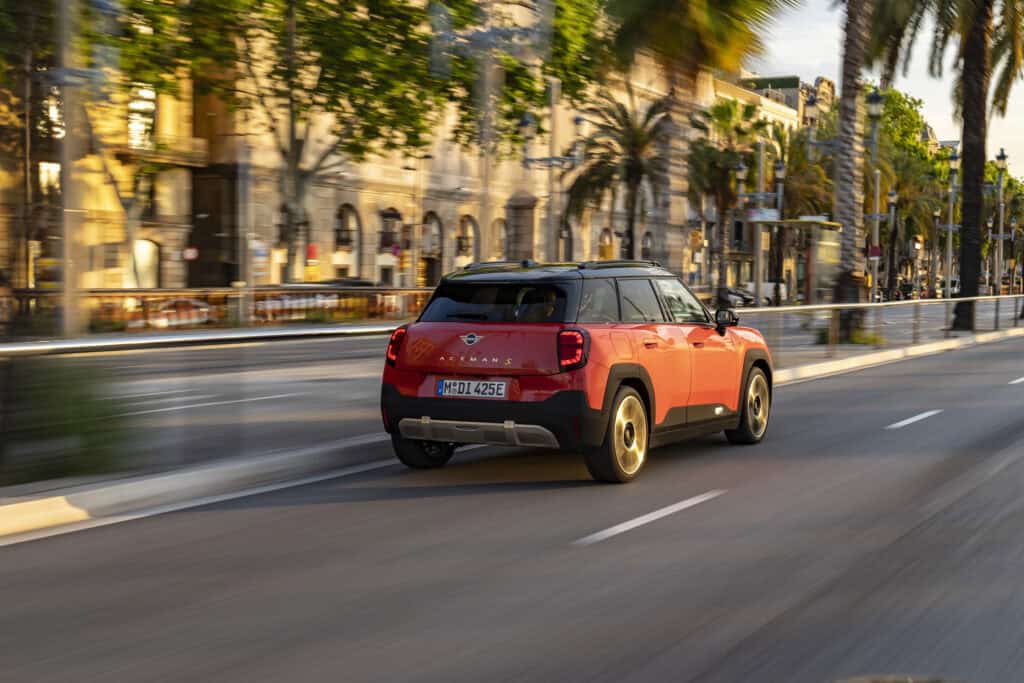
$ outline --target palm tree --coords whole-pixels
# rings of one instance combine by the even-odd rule
[[[947,47],[954,38],[959,38],[955,67],[957,74],[953,96],[963,124],[962,141],[962,225],[960,245],[960,280],[962,297],[977,296],[981,262],[981,228],[983,220],[983,180],[985,164],[987,127],[990,101],[993,113],[1005,116],[1011,88],[1024,70],[1024,52],[1021,48],[1021,37],[1024,32],[1024,14],[1017,0],[893,0],[886,14],[879,13],[874,16],[873,56],[882,61],[886,69],[894,69],[901,60],[906,64],[924,17],[930,15],[934,21],[929,68],[933,76],[942,76]],[[955,329],[973,328],[973,302],[962,302],[956,306]],[[903,5],[902,14],[910,19],[901,25],[898,18],[892,18],[891,5]],[[993,89],[992,76],[994,70],[996,75]]]
[[[863,243],[863,119],[861,71],[864,65],[870,34],[869,29],[876,0],[846,0],[846,8],[837,137],[835,192],[835,216],[843,228],[841,235],[841,270],[836,292],[836,302],[850,302],[859,300],[863,290],[855,273],[863,269],[859,246]],[[844,329],[847,334],[854,323],[853,316],[844,318]]]
[[[705,135],[690,143],[687,160],[688,166],[689,190],[691,201],[699,201],[700,196],[713,196],[716,212],[716,233],[712,253],[718,264],[717,298],[719,307],[729,307],[727,275],[729,215],[739,197],[733,181],[733,174],[740,163],[752,164],[751,143],[766,133],[767,125],[765,121],[757,118],[757,106],[751,104],[741,105],[731,100],[721,100],[705,110],[691,115],[691,125]]]
[[[668,164],[663,152],[663,144],[669,133],[669,98],[660,98],[642,112],[638,109],[633,89],[627,82],[628,104],[619,101],[603,90],[599,97],[602,103],[584,110],[584,116],[593,128],[583,143],[584,162],[569,189],[566,213],[579,220],[587,208],[599,206],[608,195],[615,196],[620,187],[625,191],[626,225],[622,243],[622,257],[636,258],[635,228],[641,192],[646,182],[656,199],[667,178]],[[614,218],[615,205],[613,200],[611,211]]]
[[[774,126],[771,131],[772,155],[775,159],[782,161],[786,171],[783,195],[783,205],[785,213],[790,216],[815,215],[826,213],[829,209],[832,198],[832,181],[825,166],[819,161],[811,158],[808,141],[809,133],[807,129],[792,131],[780,126]]]
[[[887,287],[891,297],[897,285],[897,252],[901,241],[900,226],[904,225],[924,235],[934,232],[933,212],[937,209],[941,210],[943,206],[942,196],[943,190],[932,173],[933,167],[932,161],[908,149],[894,149],[890,160],[893,176],[891,187],[897,192],[897,222],[895,226],[889,226],[889,259]]]

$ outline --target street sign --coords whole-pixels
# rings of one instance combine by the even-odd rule
[[[193,261],[198,259],[199,253],[198,249],[194,247],[187,247],[182,252],[182,258],[186,261]]]
[[[870,246],[869,249],[869,258],[872,260],[879,260],[881,256],[881,246]]]
[[[779,213],[778,209],[772,208],[752,208],[747,210],[747,222],[774,222],[779,220]]]

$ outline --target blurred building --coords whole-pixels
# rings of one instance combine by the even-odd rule
[[[815,98],[819,112],[831,111],[836,99],[836,86],[832,80],[822,77],[816,78],[813,84],[803,82],[797,75],[785,75],[781,76],[757,77],[742,78],[740,85],[759,94],[768,99],[776,101],[797,112],[800,127],[811,124],[805,114],[805,105],[812,94]]]
[[[192,223],[191,194],[192,169],[206,167],[208,158],[205,141],[193,137],[192,105],[187,82],[176,98],[157,94],[142,83],[121,97],[87,107],[89,123],[76,132],[85,155],[75,164],[82,204],[79,208],[75,252],[82,288],[184,287],[187,283],[182,251],[187,244]],[[60,104],[56,97],[42,97],[33,103],[32,142],[27,159],[23,143],[5,147],[0,182],[0,269],[10,273],[16,287],[59,287],[61,255],[61,169],[59,147],[65,135]]]

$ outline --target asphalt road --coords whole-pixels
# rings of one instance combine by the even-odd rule
[[[637,482],[623,487],[592,484],[577,457],[539,452],[472,450],[443,470],[424,473],[394,467],[277,492],[0,548],[0,681],[396,681],[736,681],[817,683],[870,674],[926,674],[977,683],[1019,681],[1024,670],[1024,592],[1019,589],[1024,546],[1024,418],[1021,414],[1024,341],[1010,341],[778,389],[768,439],[758,447],[733,447],[717,436],[657,451]],[[366,458],[386,457],[384,446],[366,446]]]

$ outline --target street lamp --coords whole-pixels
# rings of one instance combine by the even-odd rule
[[[874,164],[877,158],[878,144],[878,132],[879,122],[882,115],[884,99],[879,90],[876,88],[866,97],[868,117],[871,123],[872,155],[872,163]]]
[[[998,209],[999,213],[998,224],[998,241],[995,266],[996,276],[996,291],[997,295],[1002,295],[1002,282],[1004,263],[1003,247],[1005,214],[1004,191],[1004,179],[1008,158],[1004,149],[1000,147],[1000,151],[996,158],[996,163],[998,171]],[[996,300],[996,324],[998,328],[999,312],[999,301]]]
[[[952,269],[953,247],[953,233],[956,228],[954,221],[954,210],[957,176],[960,166],[960,158],[955,148],[948,159],[948,165],[950,173],[948,208],[948,222],[945,227],[947,232],[946,245],[946,258],[945,297],[947,301],[946,308],[946,326],[947,334],[951,326],[951,307],[948,302],[952,297]]]
[[[776,306],[781,305],[781,297],[780,284],[781,280],[783,251],[779,233],[779,224],[775,223],[772,230],[772,242],[773,250],[776,254],[775,259],[776,272],[774,273],[775,279],[774,294],[773,299]],[[779,221],[783,220],[784,186],[786,171],[785,165],[782,160],[778,158],[773,167],[776,185],[776,205]],[[755,248],[761,248],[757,244]],[[791,292],[786,296],[792,296]]]
[[[889,266],[891,270],[888,275],[888,281],[894,285],[890,287],[889,296],[891,301],[894,297],[894,288],[896,284],[896,278],[895,274],[896,266],[896,251],[898,239],[898,233],[895,214],[897,206],[898,196],[896,190],[890,190],[887,195],[889,217],[890,245],[890,255]]]
[[[809,123],[809,125],[813,127],[817,119],[818,108],[816,95],[812,93],[808,97],[804,106],[804,114]]]
[[[735,169],[735,173],[737,181],[741,189],[745,189],[745,183],[748,176],[748,168],[742,160],[741,160],[739,164]]]

